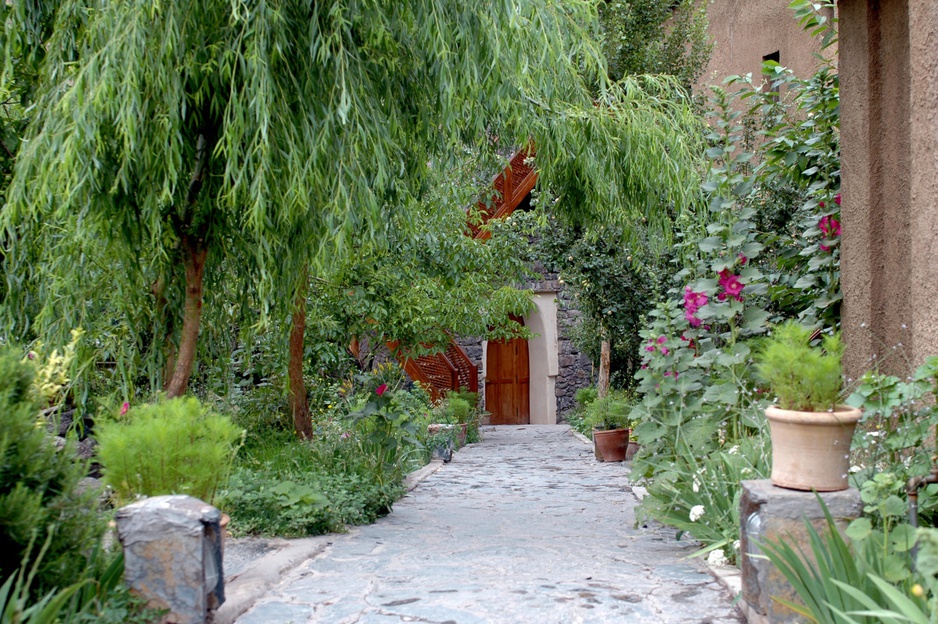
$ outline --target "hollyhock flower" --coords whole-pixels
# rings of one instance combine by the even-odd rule
[[[819,228],[824,234],[830,238],[841,235],[841,225],[835,217],[829,215],[821,218],[819,222]]]
[[[724,287],[727,295],[739,300],[740,300],[740,294],[744,287],[737,275],[733,275],[725,282]]]
[[[124,402],[120,410],[120,416],[124,416],[128,412],[130,407],[129,402]]]
[[[839,192],[835,197],[834,199],[835,203],[839,206],[841,205],[841,195]]]
[[[830,252],[830,247],[822,244],[819,246],[822,252]]]
[[[382,396],[386,392],[388,388],[387,384],[384,384],[384,383],[379,386],[378,387],[375,391],[378,396]]]
[[[674,371],[667,371],[664,373],[664,377],[672,377],[676,380],[678,377],[678,372]]]
[[[661,353],[666,356],[669,354],[669,349],[666,347],[662,346],[660,349]]]
[[[656,341],[658,345],[664,344],[667,341],[667,337],[663,335],[660,335]]]
[[[685,313],[685,318],[691,326],[695,328],[701,326],[702,320],[698,318],[688,309]]]
[[[645,349],[648,352],[653,352],[657,349],[653,346],[649,345],[650,346],[646,346]]]
[[[720,277],[718,282],[723,288],[725,292],[719,294],[717,298],[721,301],[725,301],[727,296],[732,297],[738,301],[741,300],[740,294],[744,287],[737,275],[730,273],[729,269],[725,268],[719,273]]]
[[[747,264],[748,260],[748,259],[744,254],[740,253],[739,252],[738,256],[741,266],[745,266]]]

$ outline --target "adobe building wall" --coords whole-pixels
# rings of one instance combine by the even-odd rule
[[[876,364],[884,371],[904,376],[927,356],[938,354],[938,309],[933,300],[938,281],[938,148],[938,13],[931,3],[914,0],[843,0],[839,1],[842,153],[842,286],[844,294],[842,325],[846,345],[845,374],[854,379]]]
[[[707,7],[710,36],[714,43],[711,59],[698,81],[698,88],[710,84],[720,84],[725,76],[752,74],[754,82],[758,83],[764,58],[777,52],[780,64],[793,70],[796,76],[807,77],[814,73],[819,60],[814,55],[820,52],[820,42],[804,31],[795,19],[793,11],[788,7],[790,0],[712,0]],[[836,58],[836,45],[824,50],[824,55],[829,58]]]

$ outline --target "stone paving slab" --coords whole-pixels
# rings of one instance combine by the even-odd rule
[[[729,596],[700,561],[686,559],[696,545],[675,541],[673,529],[633,527],[636,498],[630,489],[627,465],[596,462],[590,447],[575,439],[566,426],[503,426],[486,430],[484,442],[466,447],[396,504],[393,513],[370,526],[357,528],[344,535],[333,536],[322,552],[284,575],[281,582],[236,621],[240,624],[307,622],[346,624],[428,622],[443,624],[621,622],[719,624],[744,621]]]

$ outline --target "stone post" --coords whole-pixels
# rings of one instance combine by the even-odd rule
[[[125,554],[125,581],[132,590],[146,600],[149,607],[168,611],[162,622],[177,624],[202,624],[211,612],[224,602],[224,582],[220,523],[221,515],[217,508],[190,496],[173,495],[148,498],[117,510],[116,516],[117,532]]]
[[[801,617],[772,598],[776,596],[797,602],[797,595],[780,571],[766,559],[753,556],[759,554],[758,541],[763,540],[779,541],[794,543],[810,556],[810,541],[805,523],[806,519],[823,535],[826,519],[818,500],[819,496],[842,531],[851,520],[858,518],[863,508],[859,492],[856,488],[835,492],[818,493],[792,490],[773,486],[770,480],[742,481],[742,493],[740,505],[741,534],[740,541],[740,559],[743,606],[750,624],[766,622],[773,624],[803,622]]]

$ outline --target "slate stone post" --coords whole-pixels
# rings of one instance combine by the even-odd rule
[[[125,582],[153,608],[169,610],[162,622],[177,624],[199,624],[206,621],[210,613],[224,602],[224,581],[220,523],[221,515],[218,509],[192,496],[173,495],[148,498],[119,509],[116,515],[117,532],[125,554]]]
[[[752,556],[760,553],[758,545],[760,540],[781,541],[799,545],[810,557],[810,543],[805,524],[806,519],[821,533],[826,525],[826,519],[818,500],[819,495],[842,532],[851,520],[859,517],[862,507],[859,490],[852,488],[843,491],[819,493],[799,491],[773,486],[769,480],[742,481],[742,493],[740,505],[741,534],[740,545],[740,562],[742,581],[742,597],[748,608],[750,622],[788,623],[803,622],[803,618],[772,598],[774,596],[798,602],[797,595],[780,571],[767,560]]]

